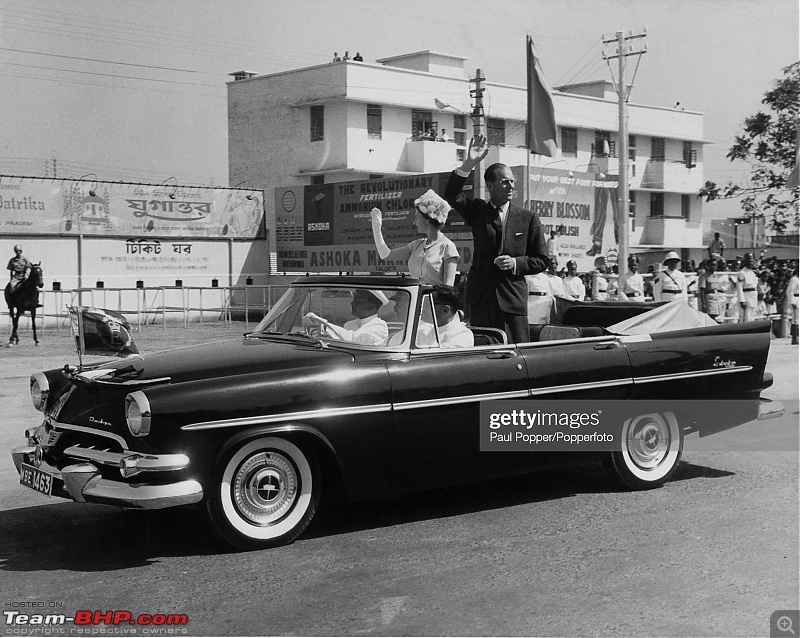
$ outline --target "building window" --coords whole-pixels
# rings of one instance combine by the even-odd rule
[[[616,143],[611,140],[611,135],[609,131],[596,131],[595,133],[594,156],[599,157],[616,157]],[[607,144],[607,149],[605,145],[605,144]]]
[[[487,118],[487,133],[488,143],[490,146],[495,145],[505,145],[505,120],[497,118]]]
[[[683,142],[683,160],[687,168],[694,168],[696,165],[696,151],[692,147],[692,142]]]
[[[651,161],[661,162],[665,161],[665,140],[662,138],[651,138]]]
[[[650,193],[650,217],[664,217],[664,193]]]
[[[681,197],[681,215],[684,219],[688,220],[690,218],[691,208],[691,196],[687,194],[683,194]]]
[[[561,136],[562,156],[577,157],[578,143],[578,133],[576,128],[562,127],[561,132]]]
[[[312,175],[311,178],[311,184],[314,185],[320,185],[325,183],[325,176],[323,175]]]
[[[430,111],[427,111],[412,109],[412,136],[416,138],[422,137],[428,135],[430,132],[432,124],[432,115]]]
[[[454,129],[459,129],[466,130],[467,126],[466,125],[466,116],[463,114],[454,114],[453,119],[453,123]]]
[[[324,139],[324,105],[315,105],[310,107],[310,141],[320,141]]]
[[[629,199],[628,206],[630,222],[630,230],[635,232],[636,228],[636,194],[632,190],[629,194]]]
[[[466,135],[465,131],[454,131],[454,141],[457,146],[466,146]]]
[[[368,137],[371,138],[381,139],[382,135],[382,107],[379,105],[373,105],[367,104],[367,129]]]
[[[457,150],[457,160],[462,162],[465,160],[466,154],[466,149],[460,148],[458,149]]]

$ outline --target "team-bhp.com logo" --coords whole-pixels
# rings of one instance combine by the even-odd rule
[[[108,626],[133,625],[145,627],[156,626],[182,626],[188,624],[188,616],[184,614],[168,614],[160,613],[135,615],[126,610],[95,611],[87,610],[78,610],[72,617],[65,614],[30,614],[17,611],[2,611],[7,626],[19,627],[24,626],[28,627],[47,626],[52,627],[72,623],[77,626]]]

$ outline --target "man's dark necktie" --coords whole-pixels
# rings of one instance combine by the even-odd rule
[[[502,225],[500,216],[501,208],[497,207],[492,207],[493,216],[491,220],[491,224],[495,232],[495,254],[499,256],[502,243]]]

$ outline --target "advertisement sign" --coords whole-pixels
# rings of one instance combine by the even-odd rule
[[[343,182],[328,184],[275,188],[277,263],[278,271],[337,272],[341,271],[354,272],[407,271],[407,264],[380,260],[373,240],[370,212],[374,206],[382,210],[384,239],[390,247],[401,246],[421,237],[414,225],[414,201],[430,188],[442,195],[449,173],[436,173],[412,176]],[[456,213],[452,213],[442,231],[456,244],[460,254],[459,271],[467,271],[471,262],[472,236],[470,229]]]
[[[151,286],[157,282],[171,284],[174,279],[182,279],[189,285],[198,280],[208,282],[212,276],[222,276],[228,272],[228,253],[218,242],[207,240],[177,240],[129,238],[125,239],[97,239],[84,242],[83,251],[84,268],[87,272],[101,273],[107,287],[119,285],[131,285],[137,280],[144,280]]]
[[[414,226],[414,200],[430,188],[442,195],[450,173],[436,173],[406,177],[275,188],[278,271],[339,272],[407,271],[407,264],[380,260],[373,242],[370,213],[374,206],[383,212],[383,236],[389,247],[400,246],[420,237]],[[599,172],[573,172],[564,170],[535,168],[531,170],[529,196],[525,203],[525,167],[512,167],[518,187],[515,203],[526,207],[539,215],[546,238],[555,230],[559,239],[560,266],[565,266],[568,260],[576,260],[579,272],[590,272],[594,267],[595,256],[603,254],[611,265],[616,264],[618,249],[615,226],[619,216],[617,197],[617,176]],[[473,247],[471,231],[457,213],[451,213],[443,231],[457,245],[460,255],[458,270],[464,273],[469,269]]]
[[[616,225],[619,220],[617,194],[618,176],[597,172],[577,172],[554,169],[531,169],[528,200],[524,206],[539,215],[546,238],[552,230],[557,233],[559,244],[559,266],[564,266],[569,259],[577,262],[579,272],[588,272],[593,269],[596,256],[604,255],[610,264],[617,263],[618,245]],[[512,167],[518,186],[518,204],[525,197],[525,167]]]
[[[265,237],[263,191],[238,189],[126,184],[108,182],[43,179],[2,176],[0,180],[0,234],[17,234],[102,235],[106,236],[227,238],[248,239]]]

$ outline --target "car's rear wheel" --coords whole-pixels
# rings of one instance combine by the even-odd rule
[[[675,415],[671,412],[638,415],[625,421],[620,434],[621,450],[616,450],[604,459],[604,467],[612,477],[630,489],[639,490],[649,489],[661,486],[669,480],[679,466],[683,445],[683,435]]]
[[[226,542],[241,549],[257,549],[278,546],[292,542],[305,530],[316,512],[321,492],[321,479],[316,458],[310,450],[304,450],[288,440],[275,437],[263,437],[242,444],[221,459],[214,474],[214,480],[207,503],[207,510],[213,527]]]

